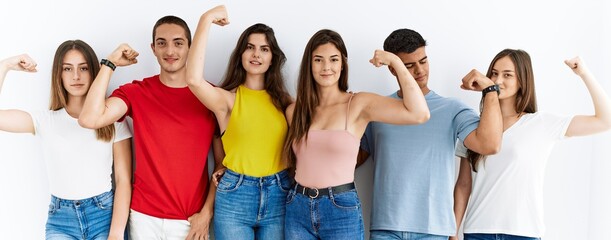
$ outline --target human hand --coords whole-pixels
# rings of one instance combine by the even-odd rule
[[[564,63],[569,67],[570,67],[572,71],[576,74],[580,76],[584,74],[589,73],[589,71],[584,61],[578,56],[577,57],[573,57],[575,58],[565,60]]]
[[[481,91],[485,88],[494,85],[495,83],[490,79],[483,74],[478,71],[474,69],[473,69],[462,79],[462,83],[461,88],[467,90],[477,91]]]
[[[190,225],[190,229],[188,234],[186,240],[209,240],[209,228],[212,217],[212,213],[206,211],[202,211],[193,215],[188,218]]]
[[[449,240],[459,240],[457,236],[451,236],[450,235]]]
[[[379,67],[386,65],[390,65],[392,61],[396,58],[399,58],[394,54],[381,50],[375,50],[373,57],[368,61],[374,65],[374,66]]]
[[[0,61],[0,67],[4,67],[8,70],[12,70],[28,72],[37,72],[36,68],[37,64],[29,55],[25,54],[21,54],[21,55],[14,56]]]
[[[127,44],[123,43],[124,44],[120,44],[108,57],[109,62],[110,61],[117,66],[128,66],[137,63],[137,58],[139,55],[139,53],[133,49]]]
[[[220,180],[224,174],[226,170],[226,168],[222,168],[214,172],[212,176],[212,180],[217,188],[220,181]]]
[[[229,24],[228,14],[225,6],[223,5],[218,5],[204,13],[204,16],[209,18],[212,22],[213,23],[220,26],[224,26]]]

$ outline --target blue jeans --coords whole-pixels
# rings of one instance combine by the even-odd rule
[[[464,236],[464,240],[540,240],[540,238],[532,237],[517,236],[513,235],[501,234],[469,234],[465,233]]]
[[[347,240],[360,240],[364,239],[364,228],[361,204],[355,189],[335,194],[331,191],[329,195],[320,196],[315,199],[297,192],[293,187],[287,197],[286,215],[285,224],[285,233],[286,239],[295,240],[320,239]]]
[[[448,240],[449,236],[434,235],[430,234],[411,232],[401,231],[379,230],[370,230],[370,240]]]
[[[49,206],[48,219],[46,225],[46,239],[52,240],[69,239],[101,239],[106,240],[109,234],[112,215],[113,203],[114,195],[112,190],[90,198],[79,200],[64,200],[51,195],[51,201]]]
[[[219,240],[230,239],[272,239],[284,240],[285,201],[287,194],[290,188],[291,181],[286,170],[280,172],[276,174],[263,177],[253,177],[240,174],[227,170],[221,179],[217,188],[214,209],[214,227],[215,239]]]

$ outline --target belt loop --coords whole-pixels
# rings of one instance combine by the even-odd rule
[[[54,196],[52,196],[54,201],[55,207],[56,209],[60,209],[61,207],[60,201],[61,202],[59,198]]]

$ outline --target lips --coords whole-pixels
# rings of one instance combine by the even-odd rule
[[[164,60],[169,63],[171,64],[179,60],[176,58],[165,58]]]
[[[76,87],[82,87],[86,84],[73,84],[69,86]]]
[[[248,63],[255,65],[261,65],[262,63],[258,61],[251,61]]]

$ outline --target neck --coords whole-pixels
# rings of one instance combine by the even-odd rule
[[[67,104],[65,107],[65,109],[69,115],[73,117],[74,118],[79,118],[85,100],[85,96],[81,97],[69,97]]]
[[[258,74],[260,75],[248,75],[246,76],[246,80],[244,84],[247,88],[254,90],[263,90],[265,86],[264,85],[264,75],[262,74]]]
[[[502,100],[499,101],[503,118],[514,117],[519,114],[516,109],[515,104],[516,99],[514,98],[511,98]]]
[[[337,85],[333,85],[331,86],[322,88],[318,85],[319,106],[322,106],[334,104],[338,101],[341,100],[341,95],[344,93],[338,89]]]
[[[186,72],[184,68],[176,72],[170,72],[162,71],[159,76],[161,82],[168,87],[177,88],[187,87],[186,78]]]

